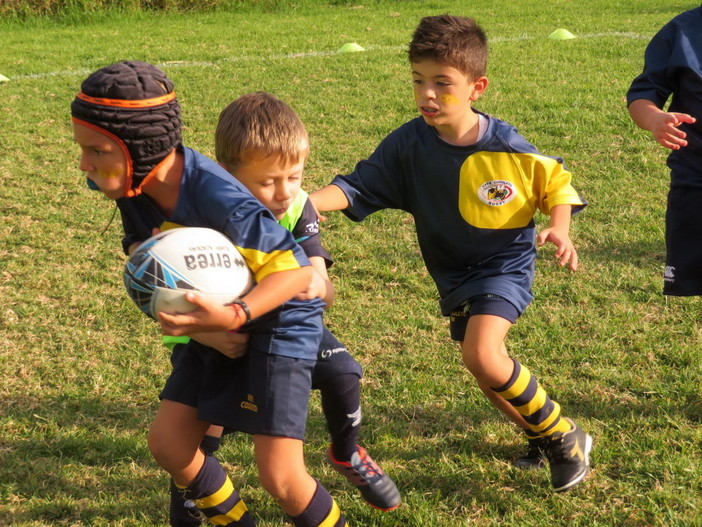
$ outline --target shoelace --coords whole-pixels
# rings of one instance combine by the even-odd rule
[[[567,461],[569,458],[565,450],[564,445],[564,438],[562,434],[557,437],[551,438],[549,441],[548,448],[545,449],[545,453],[547,457],[551,463],[557,463],[563,461]]]
[[[370,457],[366,455],[362,458],[360,458],[360,466],[353,468],[362,476],[367,479],[376,478],[382,476],[382,473],[377,465],[373,461]]]

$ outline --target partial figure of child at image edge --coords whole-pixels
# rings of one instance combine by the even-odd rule
[[[666,257],[663,294],[675,296],[697,296],[702,294],[702,206],[702,124],[697,118],[702,115],[702,6],[682,13],[671,20],[652,38],[645,51],[644,71],[634,79],[627,93],[628,111],[635,124],[651,133],[658,143],[671,150],[667,160],[671,180],[668,194],[665,223]],[[667,111],[663,106],[673,96]]]
[[[173,315],[158,313],[162,331],[170,336],[192,335],[189,343],[174,348],[171,358],[173,369],[160,396],[161,401],[148,435],[149,448],[157,462],[169,473],[187,500],[191,499],[212,524],[236,527],[252,527],[256,523],[220,463],[199,448],[209,426],[216,423],[229,431],[241,431],[252,435],[259,481],[297,527],[343,526],[347,523],[335,501],[322,485],[307,473],[303,455],[303,442],[312,374],[322,332],[323,302],[318,298],[303,301],[292,298],[306,290],[314,272],[302,249],[266,208],[218,164],[182,144],[180,109],[171,79],[155,66],[140,61],[126,61],[102,68],[86,78],[71,106],[74,138],[81,150],[80,169],[86,173],[89,185],[117,203],[124,228],[123,248],[127,254],[156,231],[173,226],[209,227],[221,231],[233,241],[253,271],[257,284],[239,302],[220,307],[190,292],[187,298],[199,308],[189,314]],[[201,333],[219,333],[241,329],[249,334],[247,353],[234,360],[196,340]]]
[[[294,110],[281,100],[266,92],[256,92],[241,96],[226,107],[220,114],[215,136],[216,157],[218,162],[253,194],[293,236],[303,249],[315,271],[309,288],[297,297],[301,299],[321,297],[328,308],[334,302],[335,291],[327,271],[334,261],[321,244],[319,220],[306,192],[301,189],[304,166],[309,154],[309,141],[306,129]],[[392,480],[357,443],[362,415],[360,397],[361,366],[327,328],[323,327],[322,339],[312,375],[312,388],[320,390],[323,411],[331,438],[328,458],[333,467],[353,483],[371,506],[384,511],[395,510],[400,504],[400,493]],[[171,491],[171,525],[185,526],[199,524],[176,488]],[[213,453],[220,445],[221,427],[212,427],[200,447]],[[236,353],[238,346],[233,346],[230,352],[223,346],[214,346],[227,353]],[[231,336],[246,336],[243,331]],[[246,344],[240,340],[236,344]]]
[[[549,461],[553,490],[566,491],[582,481],[588,471],[592,438],[571,420],[561,415],[560,405],[550,398],[525,366],[507,354],[505,339],[510,328],[532,300],[531,287],[534,275],[536,247],[548,242],[555,244],[557,263],[576,271],[578,259],[569,235],[571,213],[586,206],[571,185],[571,176],[560,159],[542,155],[510,125],[471,107],[486,89],[487,36],[471,18],[443,15],[422,18],[408,47],[416,105],[421,115],[390,133],[367,160],[360,161],[350,175],[335,177],[331,184],[309,196],[319,211],[342,210],[354,222],[382,209],[401,209],[413,215],[423,259],[439,291],[442,314],[450,317],[451,338],[461,343],[463,361],[489,400],[525,432],[529,446],[526,455],[514,462],[521,468],[537,468]],[[537,209],[550,216],[550,225],[536,235],[534,217]]]

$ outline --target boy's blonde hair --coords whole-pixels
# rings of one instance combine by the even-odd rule
[[[455,68],[473,80],[485,75],[487,66],[488,48],[487,37],[484,32],[472,18],[454,16],[446,14],[422,18],[414,33],[408,49],[409,62],[420,62],[424,60],[432,60]]]
[[[259,91],[241,96],[228,105],[220,114],[215,134],[216,159],[231,172],[243,163],[256,159],[278,156],[283,163],[291,164],[307,157],[309,150],[309,139],[305,127],[295,112],[283,101],[268,93]]]

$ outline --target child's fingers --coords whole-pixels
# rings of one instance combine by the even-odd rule
[[[659,126],[654,129],[654,137],[658,143],[665,147],[673,150],[677,150],[687,146],[686,133],[678,127],[685,123],[693,124],[697,120],[688,114],[676,113],[666,113],[660,122]]]
[[[556,252],[556,259],[559,260],[559,265],[562,267],[569,263],[569,267],[572,271],[576,271],[578,266],[578,258],[577,253],[572,246],[565,246]]]
[[[185,297],[187,301],[198,307],[204,307],[208,302],[199,294],[192,291],[188,291]]]
[[[310,202],[312,205],[320,221],[323,222],[327,220],[326,216],[322,215],[319,211],[314,203],[314,201],[310,200]]]
[[[665,147],[673,150],[677,150],[683,147],[687,146],[687,140],[683,139],[669,135],[658,138],[658,143]]]
[[[676,120],[677,121],[676,126],[678,126],[683,123],[685,123],[692,124],[696,122],[696,118],[688,114],[680,113],[672,113],[672,115]]]
[[[172,315],[167,313],[159,312],[157,314],[163,333],[167,335],[176,336],[181,336],[189,334],[187,330],[191,321],[191,317],[184,315]]]
[[[570,264],[567,266],[574,272],[577,268],[578,260],[577,255],[574,250],[570,250],[565,252],[562,258],[560,263],[563,268],[566,264]]]
[[[687,145],[686,136],[685,132],[682,131],[669,124],[657,131],[658,132],[653,134],[658,143],[667,148],[676,150]]]
[[[539,232],[536,239],[537,245],[539,247],[543,246],[545,243],[548,235],[548,231],[544,229],[544,231]]]
[[[570,269],[573,271],[577,271],[579,262],[578,256],[576,251],[574,249],[570,260]]]

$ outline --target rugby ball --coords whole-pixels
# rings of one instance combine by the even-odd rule
[[[195,291],[213,302],[226,304],[240,297],[250,290],[254,283],[253,275],[245,260],[229,238],[217,231],[207,228],[184,227],[164,231],[144,241],[129,258],[124,267],[124,283],[129,296],[141,311],[156,320],[156,312],[177,313],[186,313],[195,309],[194,305],[186,300],[185,296],[188,291]]]

